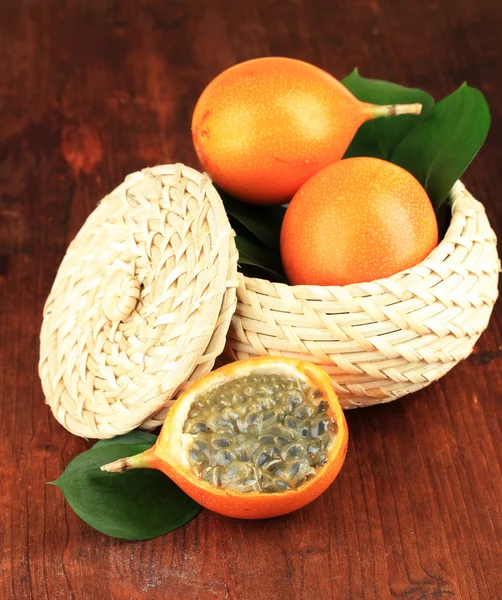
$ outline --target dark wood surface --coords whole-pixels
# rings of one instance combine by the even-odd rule
[[[260,55],[286,55],[310,61],[340,77],[357,65],[363,74],[425,88],[439,99],[465,80],[484,91],[492,108],[493,128],[489,140],[463,179],[473,194],[484,202],[496,232],[502,233],[501,57],[501,0],[369,0],[223,1],[1,0],[0,17],[0,598],[21,600],[260,599],[411,599],[502,599],[501,554],[501,484],[502,308],[496,306],[490,326],[470,357],[439,382],[403,401],[348,413],[350,444],[346,464],[338,479],[320,499],[295,514],[266,522],[241,522],[204,511],[186,527],[153,541],[133,543],[107,538],[88,527],[67,506],[59,490],[44,484],[58,476],[69,461],[91,444],[68,433],[53,419],[44,401],[37,373],[38,339],[43,304],[67,246],[97,202],[129,172],[156,163],[181,161],[197,166],[189,132],[192,109],[199,93],[214,75],[234,63]]]

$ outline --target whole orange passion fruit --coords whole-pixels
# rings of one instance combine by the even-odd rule
[[[211,510],[227,516],[250,519],[266,518],[286,514],[303,506],[315,499],[330,485],[340,471],[347,450],[348,434],[345,418],[328,376],[322,369],[307,362],[279,357],[259,357],[236,362],[220,368],[203,377],[181,394],[167,416],[156,444],[144,453],[103,466],[104,471],[119,472],[134,468],[155,468],[161,470],[198,503]]]
[[[282,225],[280,242],[282,262],[290,284],[342,285],[369,281],[389,276],[419,263],[438,245],[438,229],[433,207],[423,187],[409,172],[394,164],[376,158],[358,157],[340,161],[327,167],[308,180],[295,195],[288,207]]]
[[[248,202],[260,204],[277,204],[289,200],[306,180],[325,166],[341,159],[357,130],[366,121],[377,117],[420,112],[421,104],[385,106],[378,106],[360,102],[343,84],[326,72],[306,62],[282,57],[267,57],[240,63],[226,70],[209,83],[197,102],[192,118],[192,132],[195,149],[202,165],[216,184],[231,194]]]

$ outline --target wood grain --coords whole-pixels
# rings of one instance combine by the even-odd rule
[[[293,515],[266,522],[239,522],[204,511],[186,527],[150,542],[133,543],[110,539],[92,530],[70,510],[58,489],[44,485],[57,477],[68,462],[91,444],[69,434],[56,423],[45,404],[37,374],[38,338],[43,304],[67,246],[99,199],[131,171],[157,163],[182,161],[197,166],[189,132],[192,107],[205,84],[222,69],[247,58],[275,54],[307,59],[341,77],[358,65],[361,73],[427,89],[438,99],[466,80],[484,91],[492,108],[493,132],[464,179],[472,193],[484,202],[496,232],[502,232],[502,148],[500,144],[502,83],[499,60],[502,53],[499,0],[428,0],[420,3],[395,0],[292,0],[288,2],[215,0],[115,2],[111,0],[3,0],[0,4],[0,599],[5,600],[249,599],[436,599],[494,600],[502,597],[500,542],[502,490],[501,468],[502,308],[497,305],[490,326],[471,357],[436,384],[406,400],[348,414],[351,438],[347,462],[335,484],[319,500]]]

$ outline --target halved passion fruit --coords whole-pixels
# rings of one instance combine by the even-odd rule
[[[334,480],[341,468],[347,451],[348,433],[345,418],[327,374],[321,369],[308,362],[278,357],[264,357],[238,361],[220,368],[201,378],[180,396],[168,414],[156,444],[144,453],[103,466],[104,471],[119,472],[135,468],[155,468],[164,472],[190,496],[204,507],[227,516],[252,519],[278,516],[300,508],[318,497]]]

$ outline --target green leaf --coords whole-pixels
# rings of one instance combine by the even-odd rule
[[[154,445],[157,439],[157,436],[149,432],[138,430],[134,430],[124,435],[120,435],[109,439],[98,440],[93,447],[93,449],[109,445],[124,444],[148,444],[150,447]]]
[[[142,432],[134,432],[125,436],[99,442],[91,449],[79,455],[71,461],[59,479],[51,483],[61,489],[66,499],[76,514],[95,529],[107,535],[128,540],[144,540],[168,533],[191,520],[199,512],[201,507],[191,499],[166,476],[159,471],[147,469],[130,470],[124,473],[109,473],[99,470],[102,465],[124,457],[134,455],[150,448],[155,440],[137,441],[146,436],[156,437]]]
[[[392,154],[391,160],[411,172],[424,186],[436,210],[440,207],[455,182],[459,179],[486,139],[490,125],[490,116],[488,106],[482,93],[464,83],[459,89],[439,102],[420,125],[403,140]]]
[[[286,209],[282,206],[265,206],[248,204],[238,200],[219,190],[227,213],[241,224],[261,242],[270,248],[275,250],[279,250],[280,231],[282,222]]]
[[[241,266],[248,265],[252,267],[256,267],[261,271],[263,271],[265,276],[275,281],[286,282],[280,259],[280,253],[272,251],[251,241],[243,236],[236,235],[236,245],[239,252],[239,263]]]
[[[358,70],[355,70],[341,81],[360,101],[381,105],[422,103],[422,111],[420,116],[412,115],[402,115],[395,117],[374,119],[363,124],[357,132],[344,157],[369,156],[389,160],[393,150],[428,115],[434,104],[433,98],[422,90],[405,87],[385,81],[369,79],[360,76]]]

